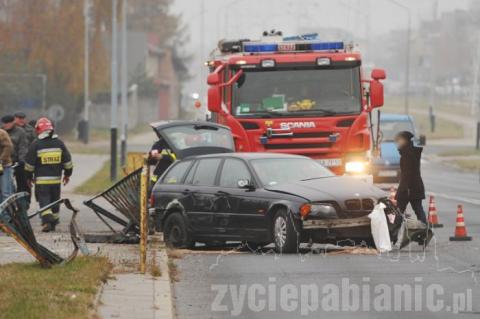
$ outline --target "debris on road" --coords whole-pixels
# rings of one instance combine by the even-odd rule
[[[111,234],[85,234],[86,242],[93,242],[131,243],[138,243],[139,239],[140,225],[140,176],[143,168],[141,168],[134,171],[101,193],[84,202],[87,207],[91,208],[98,217],[110,230]],[[113,206],[114,212],[98,203],[102,200]],[[116,230],[107,219],[123,227],[121,231]],[[118,217],[118,213],[123,217]]]
[[[26,191],[12,195],[0,204],[0,229],[11,236],[33,256],[38,260],[43,267],[48,268],[56,264],[63,264],[72,261],[77,255],[80,249],[84,254],[88,254],[88,250],[84,244],[84,241],[80,234],[79,228],[75,221],[78,210],[73,207],[68,199],[61,199],[41,208],[33,214],[28,217],[26,199],[29,195]],[[70,234],[74,249],[68,257],[64,258],[39,243],[36,238],[30,223],[30,219],[46,210],[51,209],[53,206],[63,204],[73,213],[70,223]]]

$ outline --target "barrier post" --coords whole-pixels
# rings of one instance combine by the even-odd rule
[[[148,214],[147,203],[148,187],[149,171],[149,167],[146,156],[144,157],[142,173],[141,172],[140,191],[140,273],[146,273],[147,248],[148,226]]]

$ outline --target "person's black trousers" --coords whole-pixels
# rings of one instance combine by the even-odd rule
[[[423,223],[427,224],[427,220],[425,212],[422,204],[422,200],[420,199],[416,199],[418,200],[397,200],[397,205],[401,212],[404,213],[407,207],[407,206],[409,202],[416,215],[418,220],[422,221]]]
[[[22,163],[18,163],[18,164],[14,169],[14,173],[17,187],[16,192],[27,192],[31,195],[31,190],[28,186],[27,180],[24,169],[24,164]],[[28,202],[28,206],[30,203],[30,196],[27,197]]]
[[[61,184],[57,184],[45,185],[39,184],[41,185],[35,184],[35,195],[36,199],[39,204],[40,208],[46,206],[55,201],[59,200],[61,197]],[[48,210],[41,213],[42,224],[51,223],[57,223],[59,219],[59,205],[55,205],[55,206]]]

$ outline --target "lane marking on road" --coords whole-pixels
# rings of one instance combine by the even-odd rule
[[[455,200],[457,201],[466,203],[480,206],[480,200],[476,199],[458,196],[454,196],[442,193],[428,192],[428,195],[433,195],[433,196],[451,200]]]

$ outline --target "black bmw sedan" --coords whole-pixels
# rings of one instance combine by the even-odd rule
[[[278,252],[293,253],[298,251],[299,244],[303,242],[338,243],[345,240],[355,242],[371,238],[370,221],[367,216],[372,210],[378,199],[386,196],[382,190],[353,177],[337,176],[310,158],[292,155],[265,153],[224,153],[187,157],[173,164],[162,176],[154,186],[151,197],[151,213],[155,215],[158,222],[159,231],[163,231],[166,244],[171,247],[184,248],[192,247],[197,242],[209,244],[230,241],[248,242],[250,246],[262,246],[273,242]]]

